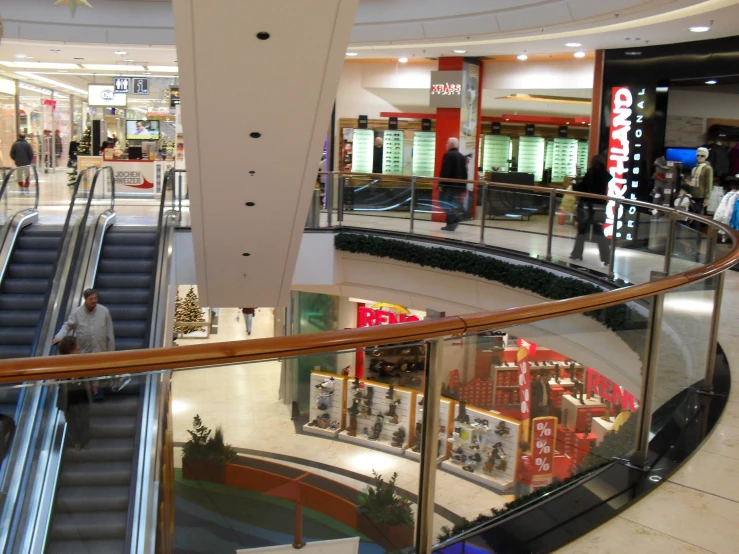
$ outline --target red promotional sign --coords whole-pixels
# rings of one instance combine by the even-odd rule
[[[358,320],[357,327],[377,326],[385,324],[393,324],[406,322],[419,321],[418,317],[401,313],[398,314],[388,311],[364,307],[358,307]]]
[[[533,420],[532,447],[532,454],[534,465],[534,476],[532,482],[532,488],[545,486],[551,483],[553,474],[554,454],[554,448],[556,439],[557,417],[543,417]]]
[[[529,356],[536,353],[536,345],[519,337],[518,342],[519,348],[517,358],[519,369],[518,375],[519,393],[521,416],[521,421],[526,421],[530,419],[531,407],[531,379],[529,365],[526,360]]]

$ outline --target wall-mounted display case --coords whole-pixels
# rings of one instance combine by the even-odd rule
[[[543,175],[545,156],[545,139],[542,137],[520,137],[518,151],[518,171],[521,172],[534,174],[534,180],[538,182],[542,181]]]
[[[413,170],[413,175],[418,176],[434,176],[435,168],[436,132],[422,132],[415,132],[413,144],[413,158],[412,162]]]

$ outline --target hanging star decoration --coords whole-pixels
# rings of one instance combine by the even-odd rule
[[[68,5],[73,18],[75,15],[76,9],[78,5],[87,7],[92,9],[92,7],[88,0],[56,0],[56,2],[52,5],[56,6],[63,5]]]

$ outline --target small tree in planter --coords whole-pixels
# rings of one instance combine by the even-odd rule
[[[220,427],[216,428],[215,434],[211,437],[211,430],[204,425],[198,414],[193,419],[193,429],[188,431],[190,438],[183,447],[182,457],[183,465],[183,478],[188,479],[225,483],[225,468],[227,463],[237,455],[231,445],[225,443],[223,433]]]
[[[383,547],[391,551],[401,550],[413,545],[414,517],[409,500],[395,493],[395,485],[398,475],[396,471],[389,482],[385,482],[381,475],[373,471],[375,481],[374,486],[369,486],[366,493],[360,493],[359,497],[360,505],[358,509],[360,514],[359,523],[359,531],[374,540]]]

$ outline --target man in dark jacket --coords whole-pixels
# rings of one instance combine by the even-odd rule
[[[373,153],[373,168],[372,173],[377,174],[382,174],[383,168],[383,138],[379,136],[375,138],[375,143]]]
[[[16,172],[17,180],[19,186],[24,187],[29,186],[26,182],[30,174],[28,166],[32,164],[34,154],[31,146],[26,140],[25,134],[21,133],[18,138],[11,147],[10,156],[18,168]]]
[[[459,140],[453,137],[448,139],[446,146],[447,151],[443,159],[440,173],[439,198],[442,207],[446,212],[446,225],[441,230],[451,231],[455,230],[461,218],[462,195],[466,192],[466,183],[446,182],[442,179],[467,179],[467,158],[459,152]]]
[[[531,385],[531,410],[532,418],[543,417],[548,416],[551,403],[551,391],[549,383],[550,377],[548,369],[544,369],[539,373],[538,377]]]
[[[580,198],[578,202],[577,217],[577,235],[570,259],[577,261],[582,261],[585,239],[592,225],[593,237],[598,244],[601,261],[606,266],[610,261],[610,244],[604,235],[602,225],[606,222],[605,212],[606,200],[585,199]],[[607,170],[604,157],[597,155],[592,158],[590,167],[580,183],[572,188],[576,191],[604,196],[608,195],[608,185],[612,177]]]

